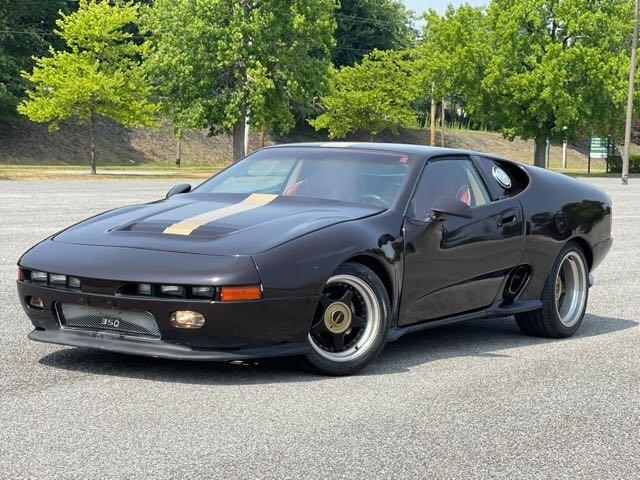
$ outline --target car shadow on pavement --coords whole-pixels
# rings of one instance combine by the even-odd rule
[[[566,339],[555,339],[526,336],[520,331],[513,317],[504,317],[482,320],[473,320],[409,334],[394,342],[388,344],[376,363],[363,373],[370,375],[401,372],[418,365],[454,357],[463,357],[467,356],[508,358],[514,354],[506,350],[551,343],[576,342],[591,337],[609,334],[639,326],[638,322],[622,319],[587,314],[579,330],[573,337]]]
[[[638,326],[638,322],[587,314],[578,333],[572,338],[560,340],[524,336],[518,329],[512,317],[483,320],[474,320],[409,334],[387,345],[382,354],[362,375],[380,375],[405,372],[412,367],[446,358],[470,356],[487,357],[509,357],[505,350],[554,342],[577,342],[589,337],[609,334]],[[40,358],[40,364],[47,366],[76,372],[190,384],[262,384],[297,381],[316,381],[324,377],[300,372],[298,359],[278,358],[228,363],[179,361],[141,357],[97,350],[74,348],[63,348]]]

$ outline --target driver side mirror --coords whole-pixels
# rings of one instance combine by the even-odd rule
[[[184,184],[179,184],[170,189],[168,193],[166,194],[166,198],[169,198],[177,194],[182,194],[187,193],[191,191],[191,186],[190,184],[182,183]]]
[[[469,205],[455,198],[440,198],[431,209],[435,218],[439,218],[445,216],[451,216],[469,219],[473,217],[472,211]]]

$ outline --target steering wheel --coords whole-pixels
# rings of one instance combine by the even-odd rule
[[[374,194],[365,194],[356,198],[356,203],[364,203],[378,205],[387,208],[391,207],[383,198],[378,195]]]

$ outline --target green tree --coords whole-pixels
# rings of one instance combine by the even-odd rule
[[[409,48],[415,44],[416,32],[412,27],[413,13],[407,9],[401,0],[341,0],[339,8],[336,12],[337,27],[336,32],[336,45],[333,51],[333,60],[335,67],[351,66],[357,63],[368,53],[374,50],[401,50]]]
[[[416,83],[412,79],[412,64],[406,52],[387,52],[375,51],[365,57],[362,62],[352,67],[343,67],[332,74],[330,93],[321,99],[325,112],[309,123],[317,129],[328,129],[331,138],[344,137],[348,132],[365,131],[370,133],[371,137],[387,129],[396,133],[400,127],[415,124],[416,114],[412,104],[416,97]]]
[[[102,116],[125,126],[149,126],[154,125],[158,107],[149,101],[151,90],[140,64],[139,58],[145,47],[136,43],[130,30],[138,20],[138,6],[126,3],[111,4],[106,1],[80,0],[78,11],[69,15],[63,14],[57,22],[57,32],[66,43],[68,50],[60,51],[50,50],[50,56],[38,58],[32,73],[23,72],[24,76],[34,87],[28,91],[28,98],[17,109],[33,121],[48,122],[51,130],[57,129],[63,121],[72,119],[81,124],[89,122],[91,142],[90,152],[92,173],[96,174],[95,149],[95,129],[97,117]]]
[[[432,105],[438,100],[445,98],[456,99],[459,104],[466,107],[466,99],[476,99],[480,94],[480,87],[485,74],[485,68],[489,55],[486,43],[487,31],[486,19],[482,8],[463,5],[456,9],[450,5],[442,16],[433,10],[426,12],[423,17],[425,22],[421,41],[415,50],[415,79],[423,98],[431,99]]]
[[[292,109],[295,105],[308,102],[324,91],[335,26],[334,14],[335,0],[272,0],[267,2],[250,0],[157,0],[148,11],[145,24],[151,36],[151,54],[145,64],[161,96],[164,113],[173,121],[178,135],[187,128],[208,128],[212,134],[233,132],[233,157],[236,161],[244,155],[243,142],[245,119],[249,115],[251,125],[260,128],[267,126],[284,133],[295,124]]]
[[[589,0],[493,0],[488,9],[490,34],[487,38],[487,46],[491,53],[486,66],[487,72],[482,83],[481,95],[473,99],[475,112],[481,113],[508,138],[519,136],[525,139],[535,139],[534,164],[540,166],[545,166],[545,147],[547,140],[561,139],[565,135],[564,126],[571,136],[587,136],[593,133],[607,134],[622,117],[629,66],[628,49],[633,17],[633,1]]]
[[[55,19],[59,10],[66,10],[75,3],[62,0],[0,0],[0,121],[12,121],[18,118],[16,110],[17,104],[24,98],[26,83],[19,73],[23,70],[31,69],[34,63],[32,57],[46,54],[51,42],[56,43],[57,38],[52,33]]]

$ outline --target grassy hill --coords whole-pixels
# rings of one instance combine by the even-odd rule
[[[88,164],[89,139],[86,128],[73,125],[65,125],[57,132],[49,132],[45,126],[26,122],[20,125],[0,124],[0,165],[39,166],[84,166]],[[100,123],[97,132],[97,161],[99,166],[118,167],[136,166],[143,169],[172,168],[175,160],[176,142],[168,127],[155,130],[122,128],[105,121]],[[463,148],[488,152],[530,164],[533,155],[533,142],[520,140],[508,141],[499,134],[492,132],[461,130],[448,130],[445,135],[445,146]],[[226,135],[210,137],[204,132],[188,132],[182,143],[182,159],[184,168],[207,169],[220,168],[231,160],[231,138]],[[404,129],[397,135],[386,133],[376,136],[376,141],[427,145],[429,135],[427,130]],[[587,160],[585,147],[571,145],[568,154],[568,171],[586,171]],[[268,143],[327,140],[324,136],[310,130],[304,130],[272,140]],[[561,166],[562,147],[554,144],[550,152],[551,167],[558,170]],[[347,140],[368,140],[368,135],[351,135]],[[603,162],[595,162],[592,166],[593,171],[604,171]],[[257,135],[252,137],[252,146],[257,147]],[[439,134],[436,143],[440,145]]]

